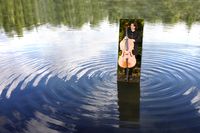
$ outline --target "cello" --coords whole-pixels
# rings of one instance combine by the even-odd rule
[[[126,35],[122,41],[120,43],[120,49],[122,52],[121,56],[119,58],[118,63],[120,67],[127,69],[126,74],[126,78],[128,82],[128,75],[129,71],[128,73],[129,69],[127,68],[131,68],[135,66],[136,64],[136,60],[135,55],[133,55],[132,51],[134,48],[134,44],[133,39],[128,38],[128,27],[126,27]]]

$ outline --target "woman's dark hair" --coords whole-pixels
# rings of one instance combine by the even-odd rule
[[[131,26],[132,23],[134,25],[136,30],[138,29],[138,25],[137,22],[130,22],[129,26]]]

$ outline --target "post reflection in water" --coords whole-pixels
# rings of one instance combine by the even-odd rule
[[[118,93],[118,103],[119,109],[118,107],[119,112],[119,116],[120,122],[119,126],[122,128],[130,128],[128,127],[135,128],[139,128],[140,114],[140,83],[138,82],[130,83],[126,82],[122,82],[118,81],[117,83]]]

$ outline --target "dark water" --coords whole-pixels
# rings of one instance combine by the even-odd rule
[[[21,38],[14,40],[14,43],[18,41],[21,43],[25,40],[25,45],[19,44],[13,44],[13,47],[6,44],[1,46],[1,99],[0,107],[1,109],[1,131],[6,132],[18,131],[21,132],[72,132],[88,130],[95,130],[102,127],[111,130],[113,130],[118,127],[118,123],[119,111],[118,113],[116,74],[117,45],[108,39],[104,38],[103,40],[94,40],[95,37],[106,36],[102,35],[104,30],[97,31],[93,30],[87,30],[90,32],[73,30],[69,31],[66,27],[64,31],[60,31],[60,28],[55,28],[54,31],[46,27],[41,30],[35,37],[34,32],[27,33],[27,37]],[[84,39],[77,38],[83,34]],[[32,36],[32,40],[30,41],[29,35]],[[112,30],[106,34],[112,33]],[[42,41],[49,41],[47,43]]]
[[[153,1],[153,4],[146,0],[133,2],[111,1],[102,2],[96,1],[86,1],[76,0],[72,1],[32,0],[12,0],[4,1],[0,0],[0,95],[0,133],[59,133],[65,132],[70,133],[83,132],[88,133],[92,132],[99,133],[130,133],[195,133],[200,131],[200,37],[200,28],[198,11],[199,7],[199,1]],[[140,17],[145,19],[144,29],[142,67],[140,85],[132,84],[130,89],[124,84],[117,83],[117,70],[118,18]],[[191,10],[187,13],[185,9]]]
[[[197,30],[191,29],[190,33],[184,34],[183,33],[173,39],[173,30],[179,27],[186,32],[187,28],[182,24],[163,28],[161,23],[153,24],[146,23],[144,31],[144,36],[141,79],[141,84],[140,92],[135,89],[139,88],[134,86],[132,90],[123,89],[116,81],[117,55],[118,26],[109,24],[105,21],[96,29],[86,25],[81,29],[75,30],[65,27],[59,28],[51,27],[47,25],[42,26],[36,31],[27,31],[24,37],[9,38],[2,34],[1,36],[0,63],[1,79],[0,87],[1,97],[0,104],[1,132],[105,132],[183,132],[200,131],[200,126],[199,103],[200,99],[199,90],[200,84],[199,80],[200,68],[200,48],[198,45],[198,38],[192,38],[186,42]],[[167,29],[161,32],[159,38],[157,38],[148,33],[156,31],[167,28]],[[132,108],[135,109],[133,114],[127,111]],[[152,43],[150,38],[154,38]],[[182,39],[186,36],[186,40]],[[177,34],[180,31],[176,30]],[[200,25],[193,25],[197,27]]]
[[[150,46],[148,46],[143,55],[144,59],[143,66],[143,70],[141,82],[142,88],[141,99],[141,113],[140,117],[141,121],[141,126],[144,131],[161,132],[199,132],[200,128],[199,121],[200,121],[199,112],[199,104],[200,96],[199,89],[200,85],[199,70],[199,63],[200,55],[190,55],[192,54],[186,50],[188,50],[200,52],[200,46],[190,46],[183,44],[177,46],[177,44],[165,44],[159,43],[163,46],[155,46],[151,44],[146,44]]]

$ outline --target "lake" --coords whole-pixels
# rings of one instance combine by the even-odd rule
[[[44,132],[53,133],[60,133],[64,132],[75,133],[89,132],[106,133],[122,133],[126,132],[147,133],[176,133],[180,132],[184,133],[199,132],[200,128],[200,38],[199,8],[200,1],[190,2],[189,0],[183,1],[156,1],[151,2],[146,0],[133,2],[127,1],[117,1],[109,0],[104,2],[87,0],[73,0],[66,1],[40,0],[9,0],[5,2],[0,1],[0,118],[0,132],[7,133],[40,133]],[[117,83],[117,69],[119,25],[118,20],[121,18],[144,18],[143,46],[141,72],[140,87],[136,86],[129,90],[125,89]],[[128,111],[126,111],[132,108],[137,108],[135,115]],[[192,10],[185,13],[185,9]],[[127,104],[123,104],[124,100]]]

